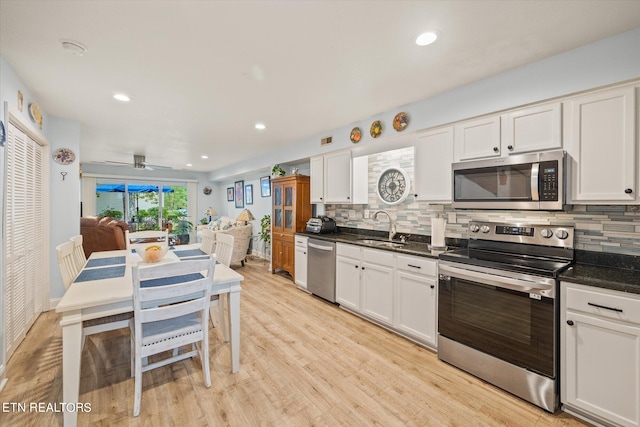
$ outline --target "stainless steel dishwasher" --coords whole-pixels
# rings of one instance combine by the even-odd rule
[[[335,283],[336,249],[335,243],[317,239],[309,238],[308,243],[308,251],[307,290],[313,294],[333,303],[335,303],[336,290]]]

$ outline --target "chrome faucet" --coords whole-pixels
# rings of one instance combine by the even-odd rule
[[[393,238],[396,234],[396,227],[391,217],[387,211],[383,210],[376,210],[373,215],[373,219],[377,219],[378,214],[382,213],[384,214],[388,217],[389,223],[389,241],[392,241]]]

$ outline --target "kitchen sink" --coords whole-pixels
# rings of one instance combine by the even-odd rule
[[[369,239],[360,239],[359,242],[369,245],[381,247],[396,248],[402,247],[405,245],[404,243],[396,242],[385,241]]]

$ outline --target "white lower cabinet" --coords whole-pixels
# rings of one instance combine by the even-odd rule
[[[296,285],[301,288],[307,290],[307,263],[308,257],[307,252],[308,238],[303,236],[295,235],[295,255],[294,259],[295,271],[295,281]]]
[[[561,300],[561,399],[564,409],[575,412],[597,421],[622,426],[640,426],[640,295],[627,293],[563,282]]]
[[[436,340],[437,332],[437,285],[436,281],[437,261],[425,258],[397,255],[396,285],[396,322],[394,326],[400,331],[435,348],[437,344]]]
[[[336,301],[341,307],[364,317],[416,341],[423,343],[433,348],[436,348],[436,284],[437,260],[403,255],[389,251],[370,249],[348,244],[337,243],[336,248]]]

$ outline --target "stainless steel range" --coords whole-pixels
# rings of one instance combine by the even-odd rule
[[[559,309],[558,298],[558,275],[573,263],[574,227],[540,225],[470,222],[468,249],[441,254],[439,263],[438,330],[438,358],[443,360],[551,412],[558,408],[558,333],[557,326]]]

